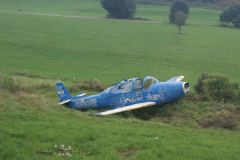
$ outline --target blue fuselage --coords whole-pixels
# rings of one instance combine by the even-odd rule
[[[85,96],[79,97],[77,96],[72,98],[68,105],[69,107],[78,109],[82,110],[86,109],[109,108],[117,108],[143,102],[156,102],[157,105],[160,105],[173,102],[178,100],[185,96],[186,94],[183,87],[184,86],[184,82],[159,82],[146,89],[143,88],[122,93],[123,92],[115,93],[113,88],[108,88],[108,89],[98,94],[90,96]]]

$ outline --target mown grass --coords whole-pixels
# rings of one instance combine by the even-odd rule
[[[213,26],[198,26],[190,25],[184,29],[185,34],[180,36],[176,34],[176,28],[167,24],[148,24],[129,22],[101,20],[84,20],[55,17],[8,14],[4,13],[1,18],[2,23],[1,32],[1,70],[9,72],[23,72],[40,74],[49,76],[88,79],[97,79],[107,82],[114,82],[120,79],[135,76],[153,75],[164,80],[174,75],[185,74],[190,82],[195,82],[198,76],[203,72],[225,74],[237,82],[239,74],[238,67],[239,54],[237,54],[238,48],[238,38],[236,30],[232,29],[221,28]],[[24,19],[30,19],[26,25]]]
[[[137,76],[153,75],[164,81],[174,75],[184,74],[189,82],[195,83],[199,74],[205,72],[226,75],[235,81],[239,81],[239,70],[233,68],[239,68],[239,63],[238,44],[239,38],[237,30],[233,29],[217,27],[211,24],[218,24],[217,19],[218,11],[194,8],[189,16],[189,25],[183,28],[183,35],[176,35],[177,30],[175,26],[169,25],[167,22],[168,7],[164,6],[159,7],[151,5],[139,10],[139,16],[150,18],[157,15],[155,11],[159,8],[159,17],[164,17],[163,23],[159,18],[159,23],[136,23],[132,21],[123,21],[99,19],[99,20],[75,18],[33,15],[17,13],[0,12],[1,30],[0,46],[1,48],[0,57],[1,61],[0,66],[2,71],[9,72],[22,72],[62,78],[66,77],[70,79],[76,77],[83,80],[88,79],[97,79],[106,83],[113,83],[123,78],[127,78]],[[76,11],[77,15],[88,15]],[[96,2],[91,1],[87,4],[90,6]],[[30,4],[29,8],[36,12]],[[2,3],[7,5],[8,3],[4,1]],[[105,15],[104,10],[101,15]],[[62,8],[55,6],[60,10]],[[44,8],[41,12],[45,12]]]

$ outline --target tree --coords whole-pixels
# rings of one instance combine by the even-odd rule
[[[187,17],[185,13],[179,10],[180,11],[178,11],[175,13],[174,22],[177,26],[178,28],[178,34],[182,33],[181,32],[181,26],[185,24]]]
[[[171,5],[170,9],[169,20],[169,22],[174,24],[175,22],[175,15],[177,11],[183,11],[181,12],[185,13],[185,15],[188,15],[189,11],[189,8],[186,2],[182,0],[177,0]]]
[[[234,20],[233,22],[234,26],[240,28],[240,13]]]
[[[240,5],[235,5],[225,10],[220,14],[220,18],[219,19],[221,23],[231,23],[236,27],[240,27]]]
[[[108,12],[108,16],[106,17],[121,19],[128,19],[132,18],[135,13],[136,8],[136,4],[134,0],[101,0],[102,7]]]

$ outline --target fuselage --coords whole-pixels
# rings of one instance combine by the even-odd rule
[[[90,96],[72,97],[71,101],[68,104],[69,107],[82,110],[87,109],[113,108],[117,108],[134,104],[145,102],[156,102],[157,105],[162,105],[164,104],[173,102],[178,100],[185,96],[188,91],[188,88],[189,84],[185,82],[159,82],[147,88],[140,87],[142,88],[128,90],[120,91],[116,89],[118,86],[114,88],[115,87],[110,87],[104,91],[95,95]]]

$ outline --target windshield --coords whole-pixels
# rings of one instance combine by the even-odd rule
[[[148,76],[144,78],[143,83],[144,88],[147,89],[153,85],[159,82],[156,78],[149,76]]]

